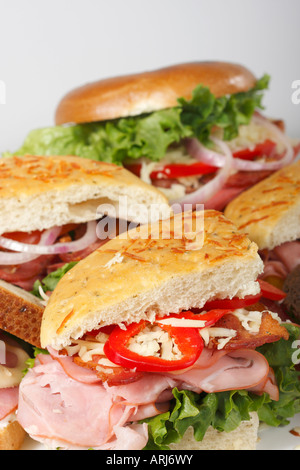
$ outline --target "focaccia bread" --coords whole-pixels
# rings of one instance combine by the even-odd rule
[[[295,240],[300,237],[300,161],[299,161],[278,171],[258,184],[246,191],[242,193],[229,204],[225,210],[225,215],[237,225],[238,229],[243,231],[248,234],[249,238],[257,244],[260,250],[267,249],[271,250],[275,247],[290,241]]]
[[[125,322],[134,322],[143,319],[151,320],[157,315],[176,313],[193,307],[201,308],[208,299],[240,297],[258,293],[260,289],[256,279],[264,267],[257,251],[257,246],[253,243],[219,212],[211,210],[178,214],[172,218],[149,226],[145,225],[111,240],[80,262],[64,276],[51,296],[44,314],[41,329],[41,343],[43,347],[50,346],[59,349],[71,343],[71,338],[79,338],[86,332],[103,325]]]
[[[41,230],[70,223],[81,223],[100,218],[103,214],[97,210],[100,205],[105,206],[107,215],[114,216],[138,223],[146,223],[150,220],[168,217],[171,213],[165,197],[160,191],[146,183],[122,167],[111,164],[73,156],[33,156],[4,158],[0,162],[0,218],[1,222],[0,233],[18,231],[27,232],[33,230]]]

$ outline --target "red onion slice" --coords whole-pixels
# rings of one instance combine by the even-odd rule
[[[174,212],[180,211],[184,204],[204,204],[219,191],[220,191],[226,182],[232,171],[233,167],[233,157],[228,145],[219,139],[211,137],[212,141],[222,150],[224,154],[218,154],[218,158],[222,158],[224,161],[223,165],[214,178],[206,184],[197,190],[192,193],[185,196],[179,200],[173,201],[171,203],[172,208]]]
[[[41,255],[29,253],[29,250],[20,253],[0,252],[0,265],[18,265],[26,263],[36,259]],[[61,231],[61,227],[56,227],[45,231],[42,235],[38,246],[49,245],[53,244],[59,235]],[[7,249],[14,251],[14,244],[19,242],[14,241],[1,236],[0,239],[0,246]],[[38,245],[22,244],[29,247],[35,247]]]
[[[266,162],[262,160],[253,161],[249,161],[237,158],[233,158],[233,167],[235,170],[244,171],[277,170],[291,163],[295,156],[293,148],[287,136],[274,124],[265,118],[254,115],[252,121],[266,128],[274,135],[276,142],[282,143],[285,148],[285,152],[283,156],[280,160]],[[188,139],[186,145],[187,150],[191,156],[204,163],[221,168],[225,163],[225,155],[220,154],[207,148],[196,139]]]
[[[22,243],[4,238],[5,237],[0,237],[0,246],[7,249],[24,253],[28,253],[34,255],[42,255],[61,254],[80,251],[88,247],[88,246],[96,241],[97,237],[96,229],[97,223],[96,221],[92,221],[87,223],[87,229],[85,235],[79,239],[75,241],[64,243],[60,243],[52,244],[56,240],[52,240],[52,243],[41,243],[37,245],[28,244]],[[1,257],[0,259],[0,265],[1,263]]]

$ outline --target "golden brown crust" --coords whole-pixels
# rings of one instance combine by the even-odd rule
[[[96,161],[75,156],[33,156],[27,155],[23,157],[14,156],[10,158],[1,159],[0,164],[0,199],[37,195],[50,190],[54,190],[61,191],[74,185],[91,185],[95,187],[100,186],[104,187],[113,185],[123,188],[138,187],[151,194],[161,195],[161,199],[165,201],[165,197],[153,187],[145,183],[140,179],[122,167],[109,163]]]
[[[186,212],[183,220],[180,214],[175,215],[172,219],[151,225],[151,233],[148,226],[133,230],[112,240],[80,262],[64,276],[51,296],[43,317],[41,332],[41,341],[43,348],[82,326],[93,312],[102,312],[113,309],[112,316],[105,318],[98,313],[96,326],[103,319],[103,324],[116,323],[117,306],[137,297],[149,294],[153,302],[152,293],[176,279],[180,283],[191,274],[208,276],[212,269],[242,263],[252,269],[251,263],[258,263],[257,247],[244,234],[237,231],[234,225],[219,212],[211,210],[197,213]],[[197,233],[196,238],[191,239],[190,232]],[[200,224],[204,213],[204,225]],[[136,312],[128,312],[133,318]],[[125,321],[123,312],[123,318],[118,321]],[[204,240],[202,236],[204,226]]]
[[[271,249],[285,241],[290,241],[283,238],[286,236],[291,236],[290,240],[298,238],[290,226],[290,233],[288,233],[288,227],[283,227],[282,222],[300,206],[300,161],[278,171],[269,177],[242,193],[230,203],[225,210],[225,215],[236,224],[238,228],[248,234],[249,238],[255,242],[260,249]],[[295,220],[295,223],[299,226],[299,222]]]
[[[23,444],[26,434],[24,430],[17,421],[12,421],[14,422],[9,423],[6,427],[0,430],[0,450],[19,450]]]
[[[29,294],[24,292],[24,298],[23,295],[22,290],[1,281],[0,292],[0,328],[5,331],[12,334],[34,346],[41,347],[40,342],[40,329],[44,307],[38,303],[38,299],[31,299]]]
[[[209,87],[212,93],[218,96],[249,90],[255,85],[256,79],[252,73],[241,65],[221,62],[196,62],[179,64],[153,71],[105,79],[76,88],[63,97],[57,108],[55,119],[57,125],[65,123],[83,123],[100,121],[136,115],[176,106],[179,96],[190,100],[192,90],[199,84]]]

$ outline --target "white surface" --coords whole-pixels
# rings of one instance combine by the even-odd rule
[[[299,0],[173,0],[53,0],[49,1],[31,0],[0,0],[0,83],[4,81],[6,88],[6,104],[0,104],[0,151],[18,149],[29,130],[36,128],[52,125],[56,106],[63,95],[72,88],[100,78],[157,68],[180,62],[203,60],[224,60],[242,63],[250,68],[258,77],[267,71],[272,77],[271,87],[266,95],[265,104],[269,115],[285,118],[290,136],[299,137],[300,105],[292,104],[292,82],[300,80],[299,57],[300,30],[299,26],[300,10]]]
[[[300,450],[300,437],[292,435],[290,431],[297,426],[300,427],[300,413],[290,420],[290,424],[286,426],[278,428],[264,427],[259,433],[259,441],[257,446],[257,450],[265,451],[266,450]],[[27,438],[22,449],[23,450],[46,450],[43,446],[28,437]]]

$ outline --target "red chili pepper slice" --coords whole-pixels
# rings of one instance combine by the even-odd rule
[[[154,372],[162,372],[179,370],[184,369],[193,365],[199,357],[203,349],[203,341],[197,329],[193,328],[175,328],[171,326],[159,326],[165,331],[167,331],[178,347],[182,355],[181,359],[170,360],[164,359],[158,356],[144,356],[132,351],[128,347],[129,341],[151,323],[143,320],[138,323],[131,323],[125,330],[116,325],[104,347],[104,352],[108,359],[114,363],[130,369],[135,369],[139,371]]]
[[[270,300],[273,300],[278,301],[282,300],[286,297],[286,293],[280,289],[263,280],[259,279],[258,281],[260,285],[261,289],[261,292],[262,296]]]

